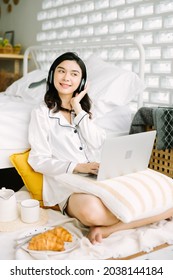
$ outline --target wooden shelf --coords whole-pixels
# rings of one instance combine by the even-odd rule
[[[0,60],[8,60],[12,61],[10,60],[14,61],[14,74],[20,75],[18,74],[20,74],[20,61],[23,60],[24,56],[23,54],[6,53],[5,53],[0,53]]]
[[[23,59],[24,55],[20,54],[6,53],[0,53],[0,59],[19,59],[19,60]]]

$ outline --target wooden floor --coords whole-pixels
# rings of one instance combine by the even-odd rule
[[[162,245],[155,247],[153,251],[149,252],[150,253],[142,252],[123,258],[115,259],[116,258],[111,258],[108,260],[130,260],[134,259],[139,260],[137,259],[144,260],[173,260],[173,245],[163,244]]]

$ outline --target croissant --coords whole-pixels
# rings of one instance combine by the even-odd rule
[[[70,232],[64,228],[62,227],[55,227],[52,231],[54,234],[60,238],[65,242],[72,242],[72,236]]]
[[[41,237],[43,238],[39,238],[33,241],[30,241],[28,247],[28,249],[33,250],[41,250],[39,251],[44,250],[59,251],[63,251],[65,250],[64,246],[64,242],[62,240],[58,240],[55,236],[55,239],[49,238],[45,238]]]
[[[32,237],[28,245],[28,249],[33,250],[44,250],[61,251],[65,250],[64,246],[64,242],[72,242],[72,236],[70,232],[64,228],[62,227],[55,227],[55,228],[39,234],[36,236]]]

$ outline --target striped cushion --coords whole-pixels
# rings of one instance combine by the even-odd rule
[[[110,210],[121,220],[126,223],[143,218],[145,218],[160,214],[165,211],[173,207],[173,183],[172,179],[160,173],[150,169],[147,170],[111,179],[98,182],[90,177],[84,177],[80,175],[72,174],[64,174],[59,177],[62,184],[66,187],[71,188],[75,192],[87,193],[91,193],[97,196],[102,200],[109,210]]]

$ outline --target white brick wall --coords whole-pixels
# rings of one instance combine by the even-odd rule
[[[81,41],[102,40],[102,38],[132,38],[140,41],[144,46],[146,55],[145,76],[146,89],[144,95],[144,105],[173,105],[173,0],[160,0],[156,1],[146,0],[97,0],[93,1],[89,0],[43,0],[42,9],[38,14],[37,19],[42,23],[42,29],[37,35],[37,40],[40,44],[63,42],[76,42],[76,44]],[[123,49],[118,49],[107,54],[109,60],[117,58],[117,62],[123,67],[138,72],[138,52],[132,47]]]

